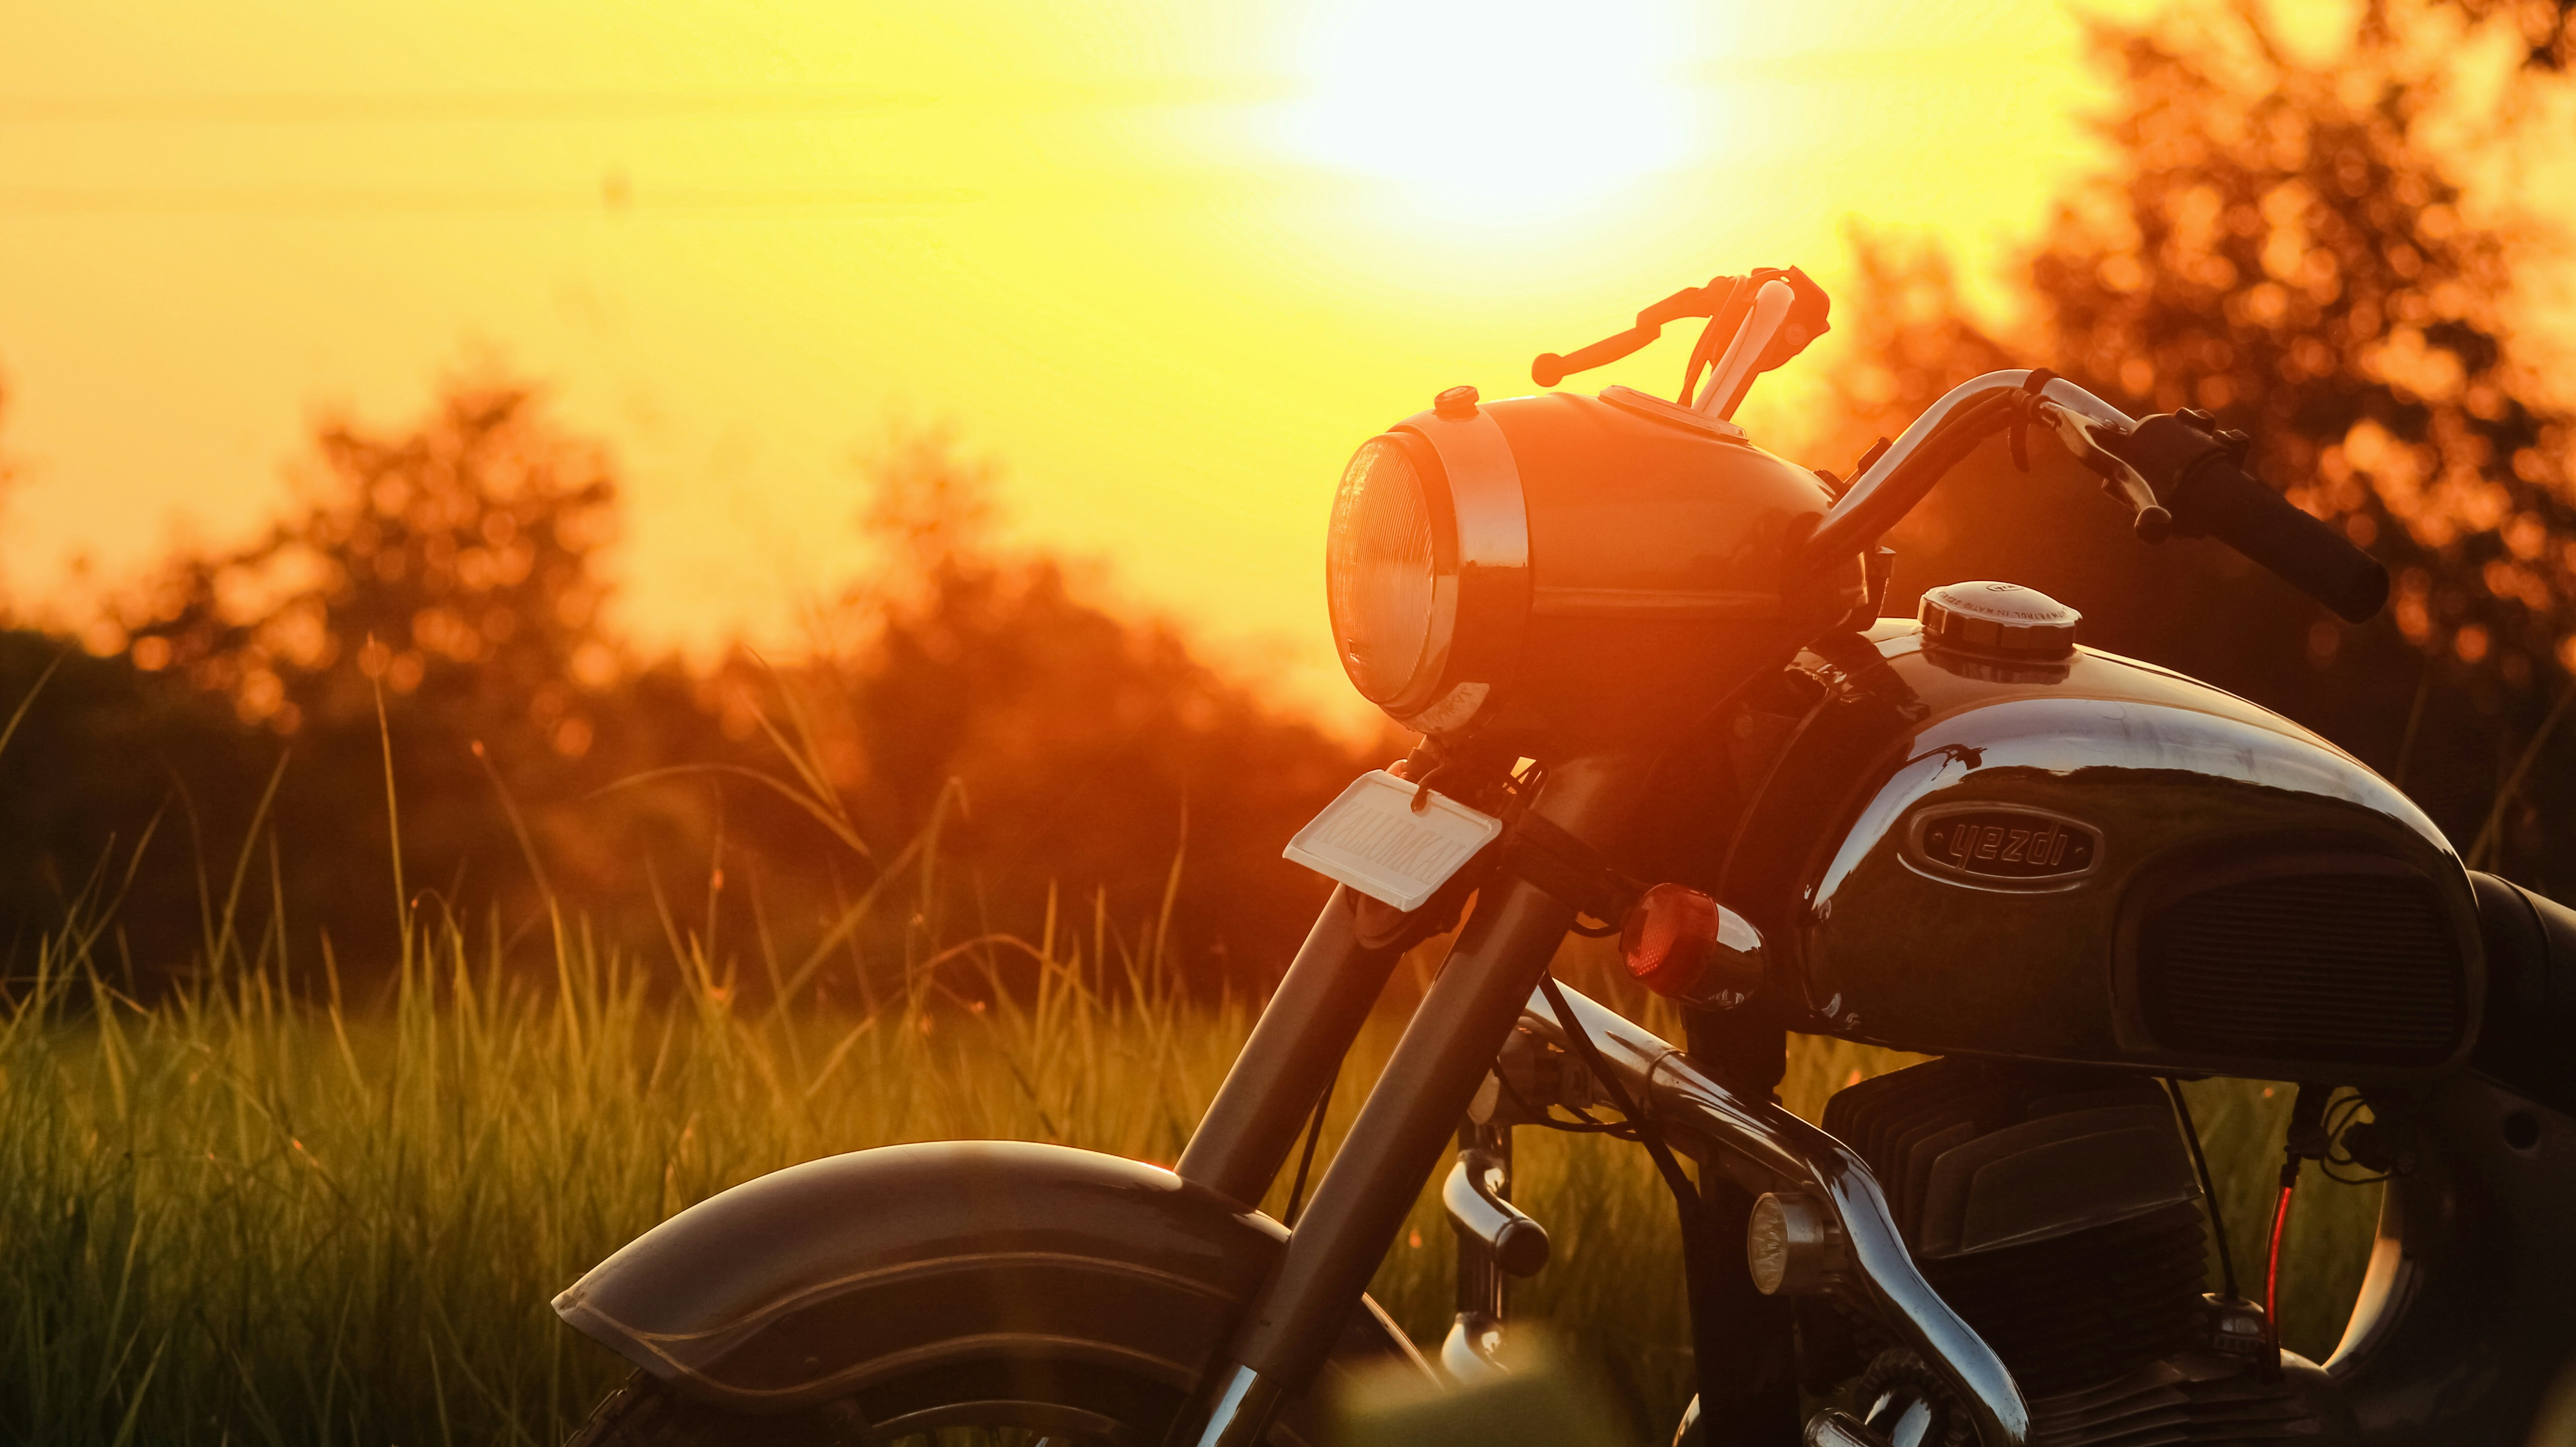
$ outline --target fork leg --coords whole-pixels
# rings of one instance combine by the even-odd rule
[[[1302,1127],[1372,1008],[1401,950],[1363,946],[1358,935],[1360,896],[1346,886],[1336,886],[1176,1165],[1176,1174],[1248,1208],[1257,1205],[1295,1145]]]
[[[1249,1447],[1261,1441],[1272,1410],[1285,1395],[1310,1383],[1403,1219],[1574,920],[1574,908],[1528,882],[1500,871],[1486,881],[1477,905],[1316,1190],[1271,1279],[1251,1304],[1228,1355],[1235,1368],[1212,1383],[1216,1398],[1184,1418],[1178,1441],[1208,1447]],[[1534,806],[1543,818],[1588,841],[1608,840],[1627,819],[1646,771],[1643,760],[1613,757],[1574,761],[1555,767]]]

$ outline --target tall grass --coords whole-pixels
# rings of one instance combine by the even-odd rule
[[[624,1368],[554,1319],[551,1295],[630,1237],[704,1196],[799,1160],[901,1141],[980,1136],[1056,1141],[1153,1161],[1173,1161],[1252,1022],[1247,1005],[1189,1003],[1165,971],[1163,915],[1121,933],[1097,904],[1078,921],[1050,914],[1038,939],[939,940],[934,836],[791,959],[766,929],[734,955],[666,915],[667,946],[648,961],[601,942],[558,910],[539,922],[536,947],[402,901],[404,948],[388,985],[366,1001],[345,1001],[325,944],[323,989],[290,989],[282,902],[256,899],[257,848],[208,888],[201,969],[148,1004],[130,995],[115,944],[116,872],[105,867],[68,901],[67,920],[0,981],[0,1443],[384,1446],[558,1442]],[[1605,1139],[1523,1130],[1518,1196],[1554,1238],[1552,1262],[1514,1300],[1607,1379],[1643,1441],[1666,1430],[1690,1387],[1671,1204],[1640,1151]],[[2242,1271],[2254,1281],[2287,1094],[2240,1081],[2192,1085]],[[2330,1348],[2357,1282],[2376,1192],[2311,1190],[2293,1224],[2286,1337],[2313,1356]],[[1429,1182],[1372,1289],[1419,1341],[1436,1342],[1448,1319],[1453,1253]],[[1812,1120],[1832,1090],[1903,1059],[1818,1038],[1797,1042],[1783,1098]],[[1326,1155],[1346,1127],[1431,962],[1418,955],[1356,1047],[1326,1119]],[[1600,960],[1561,960],[1587,986]]]
[[[255,957],[146,1008],[124,997],[83,959],[49,946],[0,1025],[0,1437],[16,1443],[421,1443],[556,1441],[621,1371],[609,1354],[561,1327],[545,1304],[554,1292],[634,1233],[709,1193],[792,1162],[883,1143],[952,1137],[1048,1139],[1170,1162],[1250,1023],[1244,1007],[1189,1007],[1141,961],[1100,960],[1091,941],[1044,940],[1020,953],[1034,986],[1018,993],[949,987],[1005,958],[997,942],[891,971],[873,1013],[746,1005],[744,993],[700,966],[649,974],[567,929],[550,979],[506,967],[498,939],[428,923],[385,1000],[365,1007],[294,999]],[[1556,1239],[1555,1259],[1515,1302],[1580,1347],[1650,1429],[1686,1397],[1687,1356],[1669,1206],[1639,1151],[1604,1140],[1522,1131],[1522,1198]],[[2289,1340],[2321,1356],[2350,1298],[2373,1193],[2312,1190],[2294,1223]],[[2254,1257],[2286,1093],[2211,1081],[2191,1088],[2219,1164],[2240,1265]],[[1427,1194],[1377,1276],[1377,1295],[1424,1342],[1446,1327],[1449,1236]],[[1813,1116],[1826,1089],[1883,1063],[1847,1045],[1802,1042],[1791,1104]],[[1346,1124],[1399,1022],[1372,1023],[1329,1117],[1326,1148]]]

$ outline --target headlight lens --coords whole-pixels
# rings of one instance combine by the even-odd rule
[[[1333,510],[1327,546],[1328,602],[1337,650],[1349,677],[1364,696],[1382,705],[1393,704],[1417,677],[1434,645],[1436,563],[1429,498],[1420,468],[1394,438],[1381,436],[1362,446],[1345,469]]]

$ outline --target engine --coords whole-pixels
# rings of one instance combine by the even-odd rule
[[[1829,1100],[1824,1127],[1869,1161],[1928,1280],[2006,1361],[2033,1406],[2033,1447],[2137,1447],[2318,1437],[2326,1429],[2295,1376],[2259,1373],[2247,1334],[2253,1317],[2204,1294],[2207,1246],[2195,1177],[2166,1097],[2149,1079],[2123,1072],[1951,1057],[1858,1083]],[[1801,1299],[1800,1359],[1812,1393],[1845,1396],[1857,1413],[1889,1389],[1935,1390],[1923,1366],[1829,1296]],[[1968,1441],[1964,1420],[1951,1413],[1948,1440]]]

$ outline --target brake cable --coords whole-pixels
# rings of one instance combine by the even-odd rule
[[[2192,1161],[2199,1179],[2217,1250],[2225,1294],[2231,1300],[2241,1300],[2231,1249],[2214,1184],[2195,1122],[2177,1081],[2168,1075],[2162,1081],[2183,1126]]]
[[[2285,1134],[2284,1156],[2268,1246],[2265,1303],[2267,1342],[2276,1364],[2280,1341],[2278,1299],[2281,1253],[2289,1215],[2303,1160],[2310,1157],[2323,1158],[2329,1149],[2323,1123],[2327,1102],[2336,1087],[2304,1083],[2299,1085]]]
[[[1510,1080],[1506,1073],[1497,1067],[1494,1077],[1502,1095],[1507,1097],[1527,1123],[1543,1128],[1579,1134],[1601,1134],[1620,1139],[1638,1139],[1635,1128],[1630,1124],[1597,1120],[1583,1108],[1562,1102],[1557,1102],[1577,1118],[1571,1121],[1559,1120],[1546,1110],[1533,1105]]]
[[[1637,1138],[1649,1154],[1685,1216],[1685,1235],[1690,1235],[1704,1201],[1672,1153],[1660,1130],[1652,1124],[1622,1083],[1610,1073],[1596,1043],[1582,1027],[1552,974],[1541,974],[1539,984],[1565,1036],[1590,1073],[1609,1095],[1611,1102],[1636,1129]]]
[[[1303,1197],[1319,1141],[1322,1124],[1338,1082],[1338,1077],[1342,1062],[1337,1061],[1334,1071],[1317,1100],[1307,1124],[1298,1164],[1282,1223],[1292,1230],[1300,1213]]]

